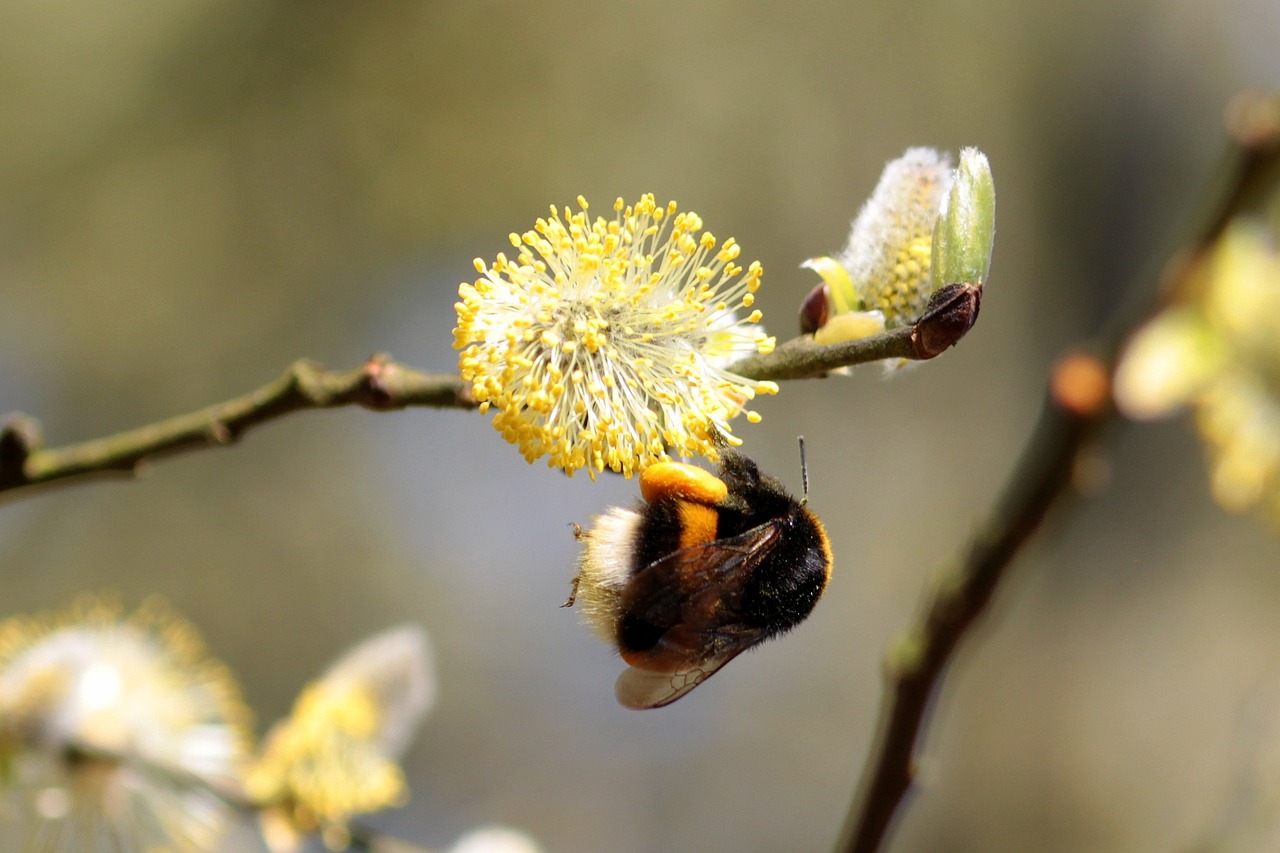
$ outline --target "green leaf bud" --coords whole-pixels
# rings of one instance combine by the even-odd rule
[[[993,179],[987,157],[975,148],[961,150],[959,166],[934,230],[932,243],[933,277],[935,288],[954,283],[981,285],[985,283],[989,270],[994,240],[995,199]]]

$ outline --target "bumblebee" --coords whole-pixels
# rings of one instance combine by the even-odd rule
[[[628,667],[618,678],[614,691],[622,706],[638,709],[662,707],[683,697],[743,651],[794,627],[808,616],[829,581],[833,559],[823,524],[807,506],[807,474],[801,442],[804,496],[798,501],[777,480],[761,472],[753,460],[728,448],[722,449],[718,474],[681,462],[660,462],[647,467],[640,476],[642,502],[634,509],[615,507],[593,519],[593,528],[575,534],[584,544],[568,606],[580,600],[584,618],[605,641],[615,646]]]

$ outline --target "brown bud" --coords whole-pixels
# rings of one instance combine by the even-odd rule
[[[28,456],[42,447],[43,442],[40,424],[35,419],[20,413],[14,413],[6,417],[0,430],[0,484],[22,483],[25,478],[25,466]]]
[[[912,328],[912,339],[918,359],[931,359],[957,343],[975,323],[980,309],[982,285],[955,283],[941,287],[932,294],[924,312]]]
[[[829,317],[830,305],[830,288],[825,282],[817,285],[809,292],[802,302],[799,311],[799,322],[801,334],[812,334],[825,325]]]

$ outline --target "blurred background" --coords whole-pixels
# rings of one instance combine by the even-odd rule
[[[414,799],[372,823],[417,843],[442,847],[480,823],[524,828],[553,852],[828,850],[844,818],[876,725],[882,652],[914,612],[926,579],[967,537],[998,491],[1034,421],[1046,368],[1064,346],[1094,331],[1134,280],[1145,281],[1199,205],[1222,151],[1222,107],[1241,87],[1280,86],[1280,6],[1271,0],[1137,2],[685,3],[119,1],[106,4],[6,2],[0,39],[0,409],[38,416],[50,445],[97,437],[250,391],[303,355],[343,369],[380,350],[422,370],[454,370],[451,330],[457,286],[553,204],[673,197],[766,268],[759,304],[773,334],[793,335],[797,303],[817,279],[798,263],[837,250],[884,163],[910,145],[979,146],[990,156],[998,189],[997,244],[980,323],[956,351],[888,383],[871,367],[846,380],[794,382],[758,404],[764,423],[736,427],[760,465],[799,489],[797,434],[807,437],[813,506],[830,529],[837,559],[832,585],[810,620],[792,635],[740,659],[688,699],[660,712],[626,712],[612,698],[620,663],[562,604],[575,568],[570,524],[636,497],[635,483],[531,467],[474,412],[342,410],[293,416],[252,433],[238,446],[159,462],[140,483],[102,482],[29,495],[0,507],[3,615],[62,606],[82,591],[117,590],[128,604],[160,592],[202,629],[213,651],[239,674],[261,731],[287,711],[298,689],[355,640],[404,620],[423,624],[436,642],[440,701],[405,761]],[[1233,849],[1266,849],[1280,813],[1280,545],[1252,520],[1226,516],[1209,501],[1198,440],[1179,420],[1116,435],[1109,491],[1057,519],[1025,554],[982,628],[967,643],[934,710],[920,788],[891,845],[900,851],[1179,851],[1228,839]]]

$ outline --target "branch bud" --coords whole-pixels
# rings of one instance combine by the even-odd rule
[[[931,359],[957,343],[976,322],[981,304],[982,286],[955,283],[944,286],[932,294],[924,313],[912,328],[912,341],[919,359]]]

